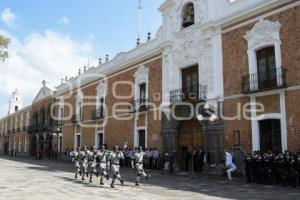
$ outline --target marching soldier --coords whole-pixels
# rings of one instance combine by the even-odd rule
[[[114,146],[113,151],[110,155],[110,158],[109,158],[111,165],[111,169],[113,173],[113,176],[111,184],[111,188],[115,188],[114,184],[116,177],[119,180],[122,185],[124,185],[124,179],[120,174],[120,160],[125,158],[122,152],[120,151],[119,150],[118,146]]]
[[[103,181],[103,177],[105,177],[108,181],[109,179],[109,178],[108,174],[106,170],[108,165],[107,166],[108,158],[109,154],[108,153],[106,150],[104,144],[101,149],[97,154],[97,164],[98,162],[97,166],[98,170],[97,168],[97,175],[101,174],[100,175],[100,185],[104,185]]]
[[[81,166],[80,164],[81,169],[82,181],[86,180],[85,179],[85,174],[88,177],[87,167],[88,163],[88,156],[90,152],[87,148],[87,146],[84,146],[84,148],[83,152],[80,153],[80,158]]]
[[[146,177],[147,181],[148,180],[150,176],[149,172],[148,174],[145,173],[144,168],[144,158],[147,156],[145,152],[144,152],[142,147],[139,147],[138,150],[138,152],[136,152],[132,161],[132,168],[134,168],[134,164],[137,171],[136,183],[134,184],[137,186],[139,186],[140,177],[142,176]]]
[[[87,152],[88,162],[88,173],[90,177],[90,178],[89,182],[92,183],[92,180],[93,174],[96,174],[96,168],[95,170],[96,164],[97,150],[95,146],[93,146],[92,149],[92,151]]]
[[[71,154],[72,160],[73,163],[74,161],[75,165],[75,171],[76,169],[75,174],[75,179],[79,178],[78,177],[78,173],[79,174],[81,175],[80,166],[80,149],[79,147]]]

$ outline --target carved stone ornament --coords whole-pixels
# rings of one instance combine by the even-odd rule
[[[278,21],[276,22],[272,22],[268,20],[262,19],[260,19],[258,23],[256,23],[254,27],[249,31],[248,31],[244,37],[248,42],[249,49],[260,45],[276,41],[280,42],[279,36],[279,32],[281,27],[281,25]]]
[[[147,82],[148,80],[149,69],[146,67],[144,66],[146,65],[140,65],[140,66],[137,71],[136,71],[134,75],[135,81],[136,82]]]
[[[98,85],[96,89],[97,93],[97,96],[105,96],[106,90],[106,85],[104,81],[101,81]]]

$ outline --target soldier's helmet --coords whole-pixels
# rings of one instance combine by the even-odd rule
[[[139,146],[138,151],[141,152],[143,151],[143,147],[141,146]]]
[[[87,151],[87,146],[84,146],[84,151]]]
[[[119,149],[119,147],[117,145],[113,147],[114,152],[115,151],[118,151]]]
[[[105,151],[103,150],[105,150],[105,145],[102,145],[101,150]]]
[[[96,146],[93,146],[92,149],[95,150],[97,149]]]

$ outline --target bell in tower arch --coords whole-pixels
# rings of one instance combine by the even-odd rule
[[[189,3],[185,6],[183,14],[183,28],[193,25],[195,23],[194,18],[194,7],[193,3]]]

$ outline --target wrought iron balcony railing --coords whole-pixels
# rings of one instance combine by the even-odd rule
[[[27,130],[27,126],[23,126],[22,129],[22,131],[26,131]]]
[[[12,133],[16,133],[16,129],[14,129],[16,128],[12,129]]]
[[[171,91],[170,92],[170,101],[171,103],[175,103],[189,101],[203,101],[206,99],[207,99],[208,90],[208,86],[199,84],[200,85],[193,85],[189,87],[184,87],[184,88]]]
[[[268,71],[263,71],[258,73],[250,74],[243,76],[242,77],[242,81],[241,85],[242,89],[242,93],[247,94],[262,91],[277,89],[286,87],[286,74],[287,70],[283,68],[275,68],[271,70],[267,72]]]
[[[95,110],[93,110],[91,116],[92,120],[103,119],[105,115],[104,114],[104,109],[102,108],[98,108]]]

